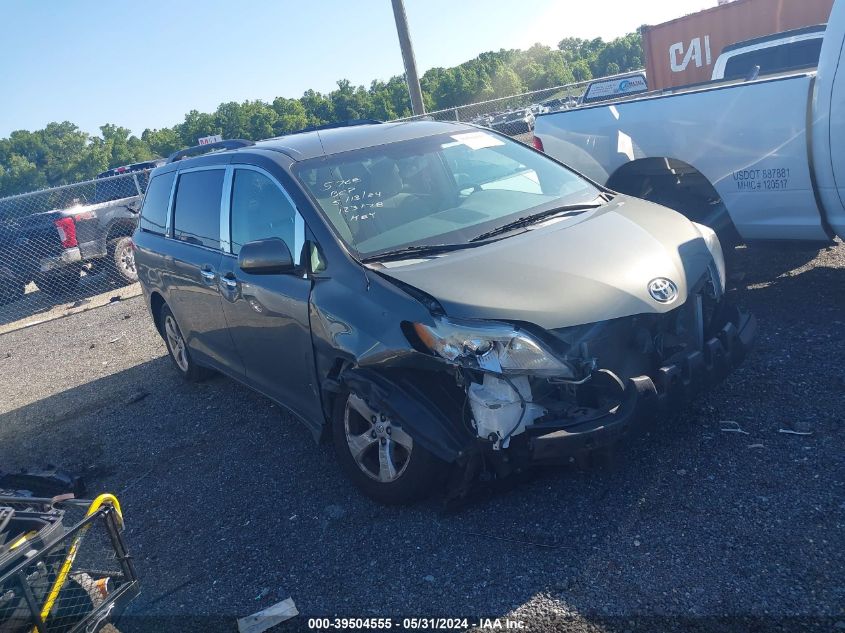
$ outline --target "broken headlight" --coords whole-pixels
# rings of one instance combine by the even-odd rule
[[[544,344],[528,333],[505,323],[457,322],[442,318],[437,319],[434,326],[418,323],[412,325],[418,338],[428,349],[441,358],[469,368],[501,373],[544,375],[566,378],[574,378],[576,374],[572,366],[555,356]]]

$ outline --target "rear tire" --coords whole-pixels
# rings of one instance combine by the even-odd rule
[[[134,251],[131,238],[127,236],[109,241],[108,247],[109,261],[114,278],[125,283],[134,283],[138,281],[138,275],[134,258]]]
[[[384,416],[355,394],[345,391],[337,395],[332,417],[332,435],[339,462],[345,473],[364,494],[380,503],[392,505],[407,504],[427,497],[446,473],[446,464],[413,440],[397,421]]]
[[[185,341],[174,315],[165,303],[161,308],[159,320],[163,337],[165,341],[171,360],[183,379],[190,382],[197,382],[207,378],[213,373],[210,369],[201,366],[195,363]]]
[[[52,296],[59,296],[74,291],[79,284],[80,280],[81,269],[78,264],[72,264],[49,272],[39,274],[35,281],[39,289]]]

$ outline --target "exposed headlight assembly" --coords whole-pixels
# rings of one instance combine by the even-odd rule
[[[441,358],[465,367],[500,373],[524,374],[574,378],[577,374],[569,364],[555,356],[545,345],[529,334],[505,323],[457,322],[440,317],[433,326],[414,322],[413,328],[418,338],[428,349]]]

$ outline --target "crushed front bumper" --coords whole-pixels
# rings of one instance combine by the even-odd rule
[[[659,415],[676,411],[700,392],[724,379],[733,367],[740,363],[752,345],[756,335],[757,324],[754,316],[731,307],[726,323],[717,334],[705,342],[703,350],[690,353],[673,363],[661,367],[654,376],[638,376],[628,380],[619,403],[607,411],[597,412],[584,421],[573,424],[571,420],[557,422],[553,420],[526,427],[524,448],[532,461],[555,461],[612,444],[628,433],[635,427]]]

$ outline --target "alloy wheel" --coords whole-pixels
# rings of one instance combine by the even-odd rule
[[[135,264],[134,255],[130,244],[124,244],[122,247],[118,255],[118,261],[124,275],[128,277],[136,277],[137,273]]]
[[[167,339],[168,345],[174,360],[179,368],[184,372],[189,372],[189,364],[185,342],[177,325],[172,315],[168,314],[165,319],[165,332]]]
[[[356,464],[368,477],[381,483],[390,483],[400,478],[407,468],[413,448],[413,439],[403,429],[388,417],[374,410],[362,399],[354,394],[349,394],[344,411],[344,427],[347,445]]]

